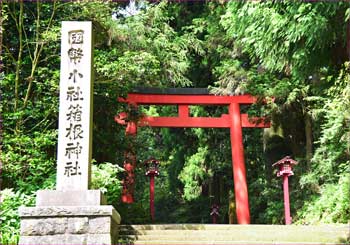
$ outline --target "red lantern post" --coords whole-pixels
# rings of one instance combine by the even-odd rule
[[[159,165],[159,161],[153,158],[151,158],[145,162],[146,169],[146,176],[149,176],[150,180],[150,211],[151,219],[154,220],[155,213],[154,206],[154,177],[159,175],[158,167]]]
[[[210,215],[212,216],[212,220],[213,224],[217,224],[217,219],[219,215],[219,206],[215,204],[211,206],[211,211]]]
[[[294,160],[289,157],[291,156],[286,156],[286,157],[273,164],[272,166],[278,166],[279,168],[277,175],[278,177],[282,176],[283,178],[283,183],[284,199],[285,219],[285,224],[289,226],[292,222],[292,218],[290,215],[289,191],[288,182],[288,177],[294,175],[293,171],[292,170],[292,166],[297,164],[298,163]]]

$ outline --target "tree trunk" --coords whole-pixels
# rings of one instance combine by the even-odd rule
[[[16,66],[15,79],[15,97],[14,112],[17,112],[19,101],[19,94],[20,72],[22,67],[22,63],[23,45],[23,0],[19,2],[20,6],[20,8],[17,22],[18,24],[17,28],[18,36],[19,48]],[[16,132],[18,131],[18,127],[19,123],[17,120]]]
[[[313,140],[312,123],[312,119],[310,114],[308,113],[310,112],[306,112],[304,118],[305,126],[305,130],[306,148],[306,160],[308,169],[310,169],[311,160],[313,153]]]
[[[2,190],[2,165],[3,167],[2,160],[2,156],[1,158],[2,152],[2,137],[3,133],[2,131],[3,127],[2,112],[2,92],[0,87],[0,190]],[[3,5],[1,0],[0,2],[0,54],[2,54],[2,50],[3,34],[2,25],[3,21],[2,10]],[[0,59],[0,71],[2,74],[3,66],[3,62],[1,58]],[[1,77],[1,73],[0,75]]]
[[[348,20],[347,23],[347,43],[346,41],[347,47],[347,60],[350,61],[350,20]]]
[[[235,199],[234,195],[233,195],[229,197],[229,205],[228,214],[229,220],[229,224],[235,224],[236,222],[236,214]]]
[[[268,187],[271,185],[272,173],[272,164],[274,164],[269,161],[270,160],[267,156],[268,140],[272,137],[270,136],[274,133],[272,127],[270,128],[264,128],[263,131],[263,149],[265,160],[266,158],[265,165],[265,178],[267,181],[267,185]]]

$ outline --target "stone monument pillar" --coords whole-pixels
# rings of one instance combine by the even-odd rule
[[[92,137],[93,74],[92,75],[93,51],[92,22],[76,22],[66,21],[62,23],[61,52],[60,95],[58,148],[57,165],[57,177],[56,190],[41,190],[37,191],[36,207],[21,207],[19,211],[21,219],[21,229],[20,244],[113,244],[117,242],[118,230],[117,226],[120,222],[120,217],[116,210],[111,206],[106,205],[105,199],[99,190],[89,190],[90,180]]]

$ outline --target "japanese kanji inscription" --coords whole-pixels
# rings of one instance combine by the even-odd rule
[[[92,46],[92,27],[91,22],[76,22],[64,21],[62,25],[61,56],[60,95],[59,122],[59,126],[57,168],[57,190],[87,190],[89,187],[90,177],[92,132],[92,93],[93,89],[92,76],[92,63],[93,59]]]

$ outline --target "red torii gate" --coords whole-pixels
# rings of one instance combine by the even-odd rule
[[[250,95],[223,96],[209,95],[207,89],[192,89],[188,88],[176,89],[149,89],[142,89],[136,92],[129,93],[126,99],[120,97],[119,101],[126,103],[136,108],[139,105],[178,105],[178,117],[156,117],[144,116],[139,118],[138,122],[130,121],[126,121],[128,115],[124,112],[115,117],[115,121],[120,124],[127,125],[126,130],[126,135],[132,136],[136,136],[138,126],[165,127],[183,127],[218,128],[230,128],[233,173],[237,220],[239,224],[250,224],[250,217],[247,185],[242,134],[242,127],[254,128],[255,127],[261,128],[270,127],[269,123],[264,121],[264,118],[248,118],[248,114],[240,114],[240,105],[254,104],[258,100]],[[131,150],[126,153],[124,165],[127,175],[124,181],[122,197],[122,201],[126,203],[133,203],[134,177],[134,170],[136,166],[136,156],[135,151]],[[189,114],[189,105],[210,105],[229,106],[229,114],[222,114],[221,117],[191,117]]]

